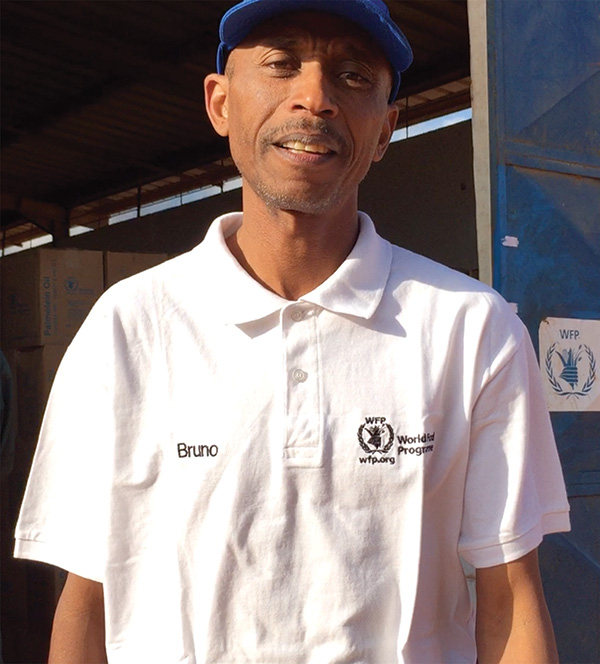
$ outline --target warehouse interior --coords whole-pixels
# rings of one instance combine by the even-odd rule
[[[204,113],[202,80],[214,67],[219,17],[234,2],[217,0],[165,2],[24,2],[7,0],[2,3],[2,197],[1,235],[3,248],[21,244],[48,232],[56,239],[68,238],[70,227],[98,228],[107,225],[110,215],[208,185],[217,185],[236,174],[225,141],[215,135]],[[470,106],[469,47],[466,0],[396,0],[389,3],[393,17],[404,30],[416,53],[414,63],[403,77],[399,103],[401,110],[399,126],[407,126]]]
[[[0,4],[2,35],[1,233],[3,274],[16,257],[37,252],[28,248],[44,237],[52,240],[46,247],[95,252],[82,255],[85,271],[98,261],[89,304],[116,279],[187,250],[201,240],[211,220],[223,212],[240,208],[240,191],[225,186],[237,174],[225,141],[215,135],[204,114],[202,78],[213,70],[219,19],[233,0],[164,1],[145,2],[6,0]],[[470,122],[393,143],[384,161],[374,166],[361,191],[361,208],[373,216],[381,233],[393,241],[477,277],[478,268]],[[46,659],[52,613],[65,574],[42,565],[11,560],[12,531],[35,443],[35,436],[53,373],[74,326],[47,343],[41,337],[4,334],[6,306],[3,299],[3,349],[19,375],[17,386],[26,396],[30,411],[16,415],[20,425],[8,475],[3,461],[2,494],[2,632],[4,661],[40,663]],[[467,0],[388,0],[391,13],[414,47],[415,63],[404,76],[398,104],[401,109],[398,130],[407,133],[418,123],[470,107],[471,99]],[[152,204],[210,187],[225,193],[150,214],[144,212]],[[122,275],[108,277],[108,267],[118,265],[113,253],[122,255],[126,265]],[[128,211],[128,221],[111,223],[122,212]]]

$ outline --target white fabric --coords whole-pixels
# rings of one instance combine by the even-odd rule
[[[216,220],[203,243],[192,252],[116,285],[102,297],[67,353],[54,386],[17,531],[16,555],[43,560],[105,584],[109,662],[314,663],[475,662],[473,613],[459,556],[478,567],[516,559],[538,545],[544,533],[569,528],[568,505],[548,417],[539,388],[538,370],[525,329],[500,296],[479,283],[380,239],[369,218],[361,214],[361,233],[353,252],[331,278],[297,302],[287,302],[253,282],[228,252],[224,238],[240,225],[239,213]]]

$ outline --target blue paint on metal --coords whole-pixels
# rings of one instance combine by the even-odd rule
[[[563,535],[552,535],[547,538],[539,550],[540,569],[544,578],[546,600],[553,619],[559,653],[559,661],[565,664],[589,664],[600,661],[596,655],[600,650],[600,630],[597,619],[600,609],[600,585],[598,581],[600,574],[597,555],[588,555],[585,549],[577,545],[569,538]],[[587,516],[592,519],[597,516],[599,507],[597,503]],[[568,583],[563,582],[567,576]]]
[[[546,317],[600,319],[600,1],[488,0],[489,71],[493,214],[493,284],[510,302],[515,302],[537,348],[539,323]],[[562,662],[600,662],[600,652],[600,424],[600,412],[558,412],[551,415],[573,509],[576,504],[578,511],[571,533],[549,538],[540,551],[544,581],[556,630]],[[504,246],[501,240],[508,235],[518,239],[518,247]]]

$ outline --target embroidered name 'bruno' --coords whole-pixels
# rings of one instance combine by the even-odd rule
[[[213,457],[217,456],[219,449],[217,445],[189,445],[185,443],[178,443],[177,448],[178,458],[205,457]]]

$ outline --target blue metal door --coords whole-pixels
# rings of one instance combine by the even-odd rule
[[[514,304],[528,328],[539,353],[541,370],[571,502],[572,533],[548,537],[540,550],[545,589],[556,632],[561,662],[600,662],[600,159],[600,2],[596,0],[487,0],[492,201],[493,265],[494,287]]]

